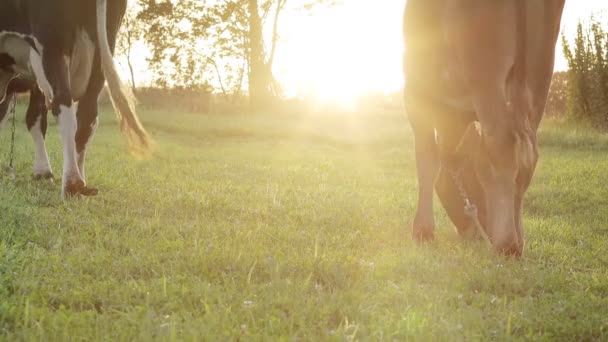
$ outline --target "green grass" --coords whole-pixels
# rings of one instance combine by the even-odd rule
[[[154,159],[140,162],[130,157],[111,114],[105,111],[87,163],[88,182],[100,188],[99,197],[62,202],[59,186],[30,180],[33,145],[21,122],[17,134],[17,178],[0,175],[0,340],[468,340],[608,340],[608,137],[555,124],[545,125],[541,138],[543,149],[538,171],[529,193],[525,217],[527,246],[524,259],[514,261],[496,256],[479,243],[460,241],[443,212],[437,207],[437,241],[418,248],[408,237],[416,199],[412,138],[405,116],[399,113],[377,113],[366,115],[311,115],[209,116],[144,110],[141,115],[160,146]],[[56,127],[50,127],[49,151],[56,176],[61,174],[61,151]],[[10,134],[6,126],[0,135],[0,160],[5,163]]]

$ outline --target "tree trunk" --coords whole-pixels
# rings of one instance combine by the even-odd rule
[[[249,88],[250,104],[251,110],[256,110],[263,109],[269,105],[271,98],[271,73],[265,60],[264,44],[263,39],[261,19],[259,15],[258,4],[258,0],[249,0],[249,41],[250,59],[249,82]]]
[[[276,7],[273,24],[271,51],[268,60],[267,64],[271,69],[273,64],[277,46],[278,40],[278,27],[279,19],[281,12],[286,4],[287,0],[276,0]]]
[[[129,69],[130,77],[131,88],[134,95],[137,95],[136,84],[134,69],[132,61],[132,51],[134,43],[133,41],[131,24],[130,17],[126,16],[125,20],[126,28],[126,57],[128,69]]]
[[[134,95],[137,95],[137,91],[135,77],[134,68],[131,59],[131,54],[129,51],[129,54],[127,56],[127,64],[129,69],[130,75],[130,80],[132,91]]]

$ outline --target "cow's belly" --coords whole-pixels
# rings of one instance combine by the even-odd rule
[[[70,62],[70,80],[72,96],[75,101],[77,101],[83,97],[88,87],[92,71],[92,67],[95,54],[95,45],[85,30],[81,31],[77,32]]]

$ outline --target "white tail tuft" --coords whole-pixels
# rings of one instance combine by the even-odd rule
[[[142,125],[134,109],[133,96],[131,91],[121,80],[118,74],[110,48],[108,40],[106,21],[107,19],[107,0],[97,0],[97,34],[102,67],[104,75],[107,81],[110,95],[116,114],[120,122],[121,131],[127,136],[132,151],[136,153],[146,155],[151,151],[152,142],[148,134]]]

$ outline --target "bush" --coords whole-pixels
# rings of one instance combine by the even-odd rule
[[[580,21],[577,27],[577,33],[572,48],[564,35],[562,36],[564,51],[569,67],[567,85],[567,111],[569,116],[576,121],[583,121],[601,130],[608,130],[608,35],[599,22],[592,18],[588,27],[584,28]]]
[[[177,110],[185,112],[206,114],[211,113],[218,113],[227,114],[244,112],[247,108],[248,100],[246,96],[226,96],[219,94],[213,94],[210,89],[205,88],[199,89],[161,88],[150,87],[148,88],[138,88],[135,95],[138,106],[149,109],[174,111]],[[110,101],[107,92],[103,91],[99,101],[103,104],[109,105]]]
[[[568,72],[557,72],[554,73],[545,109],[545,116],[552,118],[562,118],[567,114],[568,100]]]

